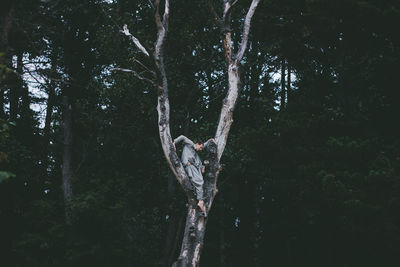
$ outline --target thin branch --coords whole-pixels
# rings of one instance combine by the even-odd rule
[[[126,36],[130,37],[130,38],[139,49],[142,52],[147,56],[149,56],[149,54],[146,49],[142,46],[138,39],[130,33],[128,28],[126,24],[123,26],[123,30],[121,32],[125,34]]]
[[[11,72],[17,75],[22,77],[22,74],[21,74],[15,70],[6,66],[4,66],[4,68],[6,72],[7,74],[7,72]]]
[[[234,6],[238,1],[239,0],[235,0],[231,5],[232,6]]]
[[[155,47],[154,56],[156,62],[160,60],[161,53],[162,49],[163,42],[165,37],[165,29],[160,17],[159,8],[160,0],[156,0],[155,3],[155,9],[156,7],[155,14],[155,21],[157,28],[157,39],[155,43]],[[159,68],[159,66],[157,63],[157,67]]]
[[[251,6],[250,7],[247,13],[245,20],[243,29],[242,38],[239,51],[238,52],[235,58],[236,58],[236,62],[239,63],[241,60],[246,50],[247,45],[248,41],[248,36],[250,28],[251,20],[255,12],[257,6],[260,1],[261,0],[252,0]]]
[[[223,12],[222,21],[225,22],[225,21],[229,16],[228,17],[230,10],[231,6],[232,7],[229,1],[224,1],[224,8]]]
[[[162,81],[162,86],[164,90],[167,90],[167,80],[166,75],[165,68],[163,62],[163,56],[162,54],[163,44],[166,37],[168,27],[169,5],[169,0],[165,0],[165,7],[163,16],[163,20],[161,20],[161,17],[159,12],[159,8],[160,0],[156,0],[155,4],[156,8],[155,13],[155,20],[157,28],[157,39],[155,43],[154,60],[155,58],[156,65],[160,73]],[[167,91],[163,92],[167,95]]]
[[[32,71],[27,68],[25,68],[25,69],[26,72],[24,73],[28,73],[30,77],[34,79],[37,83],[43,84],[44,82],[39,81],[36,76],[37,75],[35,75],[32,73],[39,72],[35,69],[34,71]],[[41,78],[46,80],[47,79],[42,76],[40,75],[39,74],[40,78]],[[27,82],[29,82],[28,80]]]
[[[222,18],[223,22],[225,19],[229,19],[230,12],[232,7],[239,1],[237,0],[236,0],[232,3],[231,1],[225,0],[224,0],[224,4],[223,19]]]
[[[24,66],[25,65],[30,64],[49,64],[52,62],[50,61],[23,61]]]
[[[145,65],[143,63],[136,59],[133,60],[136,62],[144,68],[153,75],[155,76],[155,72],[151,70]]]
[[[156,83],[153,81],[147,78],[140,75],[140,74],[133,70],[122,68],[113,68],[109,70],[112,71],[120,71],[124,72],[131,73],[136,77],[141,80],[146,81],[150,83],[155,87],[157,87]]]
[[[165,8],[163,18],[163,24],[166,30],[168,30],[168,25],[169,9],[169,0],[166,0],[165,3]]]

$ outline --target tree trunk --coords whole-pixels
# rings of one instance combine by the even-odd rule
[[[220,263],[220,267],[226,267],[225,250],[225,212],[224,199],[221,195],[219,198],[219,208],[220,206],[219,215],[219,249]]]
[[[286,102],[286,106],[289,100],[290,98],[291,100],[291,68],[289,62],[287,64],[287,87]]]
[[[173,266],[199,266],[201,252],[203,245],[207,219],[202,213],[197,205],[196,197],[193,191],[193,186],[175,151],[170,132],[170,107],[168,95],[168,81],[164,64],[163,47],[166,37],[168,29],[169,9],[169,0],[165,0],[164,13],[162,17],[160,13],[160,0],[155,0],[155,21],[157,28],[157,39],[154,46],[154,64],[156,68],[157,82],[147,80],[157,88],[158,94],[157,98],[158,102],[157,106],[159,134],[162,148],[166,159],[169,166],[182,188],[186,194],[188,200],[187,207],[188,207],[182,244],[179,257]],[[233,121],[233,113],[239,92],[240,80],[238,71],[238,67],[246,50],[251,20],[254,14],[256,8],[260,0],[253,0],[245,18],[240,46],[236,55],[232,55],[232,46],[230,24],[230,9],[235,2],[224,0],[222,23],[223,31],[225,33],[224,44],[224,50],[228,68],[228,92],[223,102],[218,125],[215,137],[215,143],[211,142],[208,147],[208,154],[206,158],[209,163],[206,169],[203,188],[204,190],[204,201],[208,212],[210,210],[217,191],[216,184],[220,166],[219,162],[225,147],[231,125]],[[147,56],[150,55],[142,45],[141,46],[138,40],[131,35],[125,24],[124,29],[124,33],[130,37],[138,48]],[[133,71],[129,71],[137,77],[143,80],[142,77]]]
[[[21,129],[23,130],[22,136],[25,138],[29,138],[32,134],[33,130],[32,128],[33,124],[33,114],[31,108],[30,110],[31,99],[29,96],[29,87],[27,86],[22,78],[22,76],[18,76],[18,81],[20,93],[21,101],[22,99],[21,104],[19,109]],[[20,75],[24,72],[23,65],[23,54],[22,52],[18,55],[17,60],[17,71]]]
[[[43,134],[43,138],[42,163],[45,175],[47,173],[48,163],[48,153],[50,141],[50,134],[52,117],[54,105],[55,96],[56,82],[52,79],[48,85],[47,90],[47,92],[48,96],[46,110],[45,124]],[[56,62],[57,55],[53,52],[52,60],[51,65],[51,78],[55,76],[56,72],[57,60]]]
[[[189,199],[184,234],[180,254],[178,260],[171,266],[178,267],[184,267],[189,266],[194,267],[199,266],[201,252],[203,247],[205,231],[206,229],[207,217],[204,217],[197,204],[197,200],[193,199]],[[214,198],[217,192],[216,187],[216,181],[219,171],[219,161],[217,151],[217,144],[211,143],[208,148],[206,159],[210,162],[206,168],[204,183],[204,200],[209,211],[210,209]]]
[[[0,53],[3,53],[7,51],[8,45],[8,34],[10,30],[12,25],[12,21],[13,5],[14,5],[13,1],[6,1],[6,3],[2,3],[2,7],[0,11],[0,24],[1,28],[0,37]]]
[[[285,59],[282,59],[281,64],[281,88],[280,105],[280,110],[284,110],[286,101],[286,94],[285,83],[286,85],[285,76],[286,76],[285,69]]]
[[[253,235],[253,239],[252,243],[253,247],[252,251],[253,255],[253,267],[257,267],[260,266],[259,257],[259,251],[260,235],[262,234],[261,227],[260,219],[261,207],[262,203],[261,202],[261,194],[262,188],[261,186],[257,181],[254,186],[254,208],[255,206],[254,213],[255,211],[254,217],[253,228],[254,230]]]
[[[43,145],[43,159],[46,163],[47,166],[48,149],[50,141],[50,134],[52,117],[53,109],[54,105],[55,89],[53,84],[50,84],[48,90],[48,95],[46,111],[45,124],[43,135],[43,140],[44,138]]]
[[[0,34],[0,118],[5,119],[4,104],[4,95],[6,92],[6,87],[7,83],[6,81],[7,77],[6,68],[9,64],[11,62],[11,58],[8,54],[8,47],[9,49],[8,40],[8,34],[10,30],[12,25],[13,1],[8,1],[2,4],[0,11],[0,27],[1,31]]]
[[[199,266],[200,256],[201,250],[202,250],[207,219],[204,216],[200,216],[200,212],[197,206],[197,201],[192,201],[189,205],[187,214],[185,227],[181,250],[178,260],[171,266],[176,267],[193,266]]]
[[[22,79],[18,74],[14,73],[13,78],[8,81],[12,84],[10,84],[10,95],[9,93],[10,101],[10,119],[15,122],[17,119],[19,111],[19,100],[21,96],[22,86]],[[17,67],[16,72],[20,74],[22,73],[22,53],[18,53],[17,56]]]
[[[72,107],[68,96],[63,96],[63,104],[62,102],[63,110],[63,126],[64,136],[63,153],[62,176],[62,189],[65,203],[65,207],[66,223],[70,224],[71,220],[71,216],[70,203],[72,196],[71,180],[72,172],[72,138],[73,134],[72,129]]]

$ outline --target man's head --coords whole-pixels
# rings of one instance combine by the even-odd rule
[[[196,151],[200,151],[203,150],[204,147],[203,142],[199,141],[201,140],[197,140],[194,142],[194,146]]]

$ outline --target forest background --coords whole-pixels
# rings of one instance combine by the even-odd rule
[[[398,125],[400,111],[398,77],[400,63],[400,2],[392,0],[262,0],[253,18],[248,47],[241,69],[242,87],[226,149],[221,161],[224,165],[220,175],[214,209],[210,214],[200,266],[380,266],[399,266],[400,240],[400,131]],[[155,39],[154,9],[150,1],[109,0],[16,0],[0,4],[0,266],[170,266],[178,254],[185,212],[185,196],[170,171],[162,152],[157,129],[157,93],[148,81],[138,79],[130,73],[115,71],[115,67],[131,69],[150,80],[153,74],[145,58],[121,31],[124,23],[146,47],[151,47]],[[180,134],[205,140],[214,135],[221,104],[226,92],[226,73],[220,29],[210,10],[222,10],[221,1],[177,1],[171,2],[168,36],[164,48],[171,106],[171,131],[174,138]],[[237,48],[243,18],[251,0],[237,1],[232,12],[233,45]]]

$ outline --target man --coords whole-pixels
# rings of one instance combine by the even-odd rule
[[[216,142],[213,138],[204,143],[196,141],[195,143],[186,137],[181,135],[175,139],[173,143],[176,150],[175,144],[183,141],[184,145],[181,157],[181,160],[185,168],[185,170],[192,182],[195,188],[196,192],[196,196],[198,201],[198,205],[201,210],[206,216],[206,209],[204,204],[203,195],[203,184],[204,182],[202,174],[205,172],[205,167],[196,151],[200,151],[204,148],[208,146],[210,141]]]

